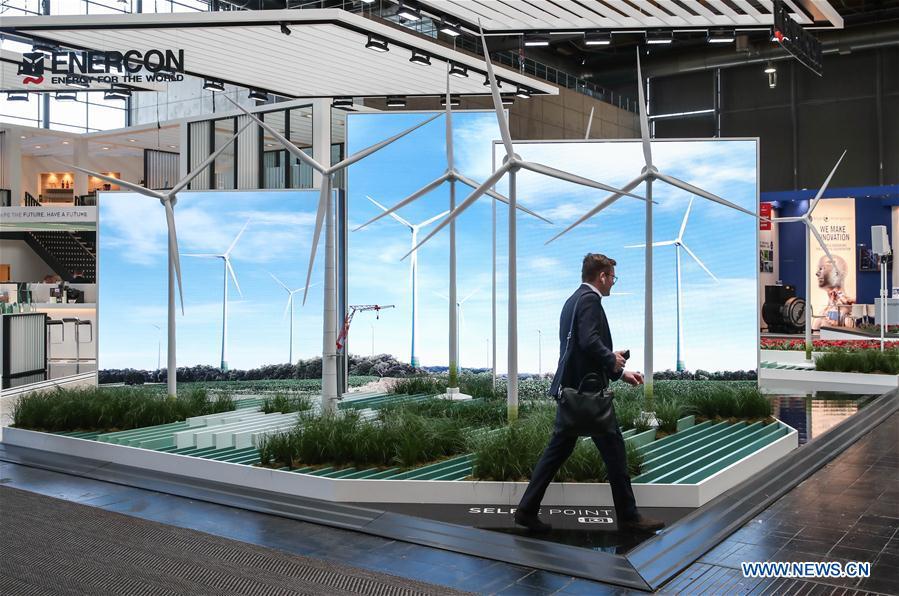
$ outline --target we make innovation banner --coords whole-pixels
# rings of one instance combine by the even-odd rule
[[[835,261],[835,268],[815,238],[810,239],[810,274],[811,302],[813,315],[820,316],[825,315],[829,304],[853,304],[856,299],[856,245],[855,198],[823,199],[814,211],[813,224],[823,239]],[[826,320],[820,323],[824,325],[840,325],[837,321]]]

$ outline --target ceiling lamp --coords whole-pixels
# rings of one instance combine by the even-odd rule
[[[485,80],[483,84],[484,86],[489,87],[490,85],[490,78],[485,76]],[[502,84],[501,80],[497,78],[496,81],[496,85],[498,89],[502,89]]]
[[[10,101],[25,101],[25,102],[29,101],[29,92],[7,92],[7,100]]]
[[[454,37],[461,35],[462,31],[460,25],[457,23],[452,23],[442,20],[438,28],[438,31],[447,35]]]
[[[280,24],[279,22],[280,32],[283,34],[287,36],[291,35],[292,31],[287,24],[288,23],[282,22]]]
[[[450,103],[451,107],[457,107],[461,105],[461,100],[459,95],[454,94],[450,96]],[[440,100],[440,105],[445,108],[446,105],[446,99],[443,95]]]
[[[509,93],[505,93],[507,94],[501,94],[501,98],[502,104],[507,106],[510,105],[514,104],[515,99],[513,94]]]
[[[646,43],[650,45],[660,45],[671,44],[673,41],[673,33],[670,31],[646,31]]]
[[[406,107],[406,101],[405,97],[397,96],[388,96],[386,102],[387,107],[398,108],[402,108]]]
[[[764,70],[765,73],[768,74],[776,73],[776,68],[773,63],[769,61],[766,66]]]
[[[469,77],[466,66],[451,62],[450,65],[449,75],[454,76],[460,78],[465,78]]]
[[[104,100],[125,100],[131,97],[131,90],[126,88],[118,88],[114,87],[104,93]]]
[[[46,55],[51,56],[55,51],[59,51],[59,48],[45,44],[36,44],[32,46],[32,52],[37,53],[42,53]]]
[[[532,96],[530,92],[526,87],[519,86],[516,91],[515,96],[523,99],[528,99]]]
[[[249,90],[248,97],[251,99],[262,101],[269,101],[269,95],[266,91],[259,89],[254,89]]]
[[[79,79],[78,81],[65,84],[68,86],[85,89],[89,89],[91,85],[89,80],[83,79]]]
[[[584,35],[584,41],[586,46],[598,46],[609,45],[611,42],[611,32],[607,31],[596,31],[592,32],[586,32]]]
[[[425,66],[431,66],[430,56],[417,50],[413,50],[409,61],[413,63]]]
[[[369,35],[368,40],[365,47],[374,51],[381,52],[389,52],[388,42],[386,40]]]
[[[421,19],[421,14],[419,9],[408,5],[407,3],[401,0],[398,8],[397,15],[401,18],[411,21],[417,21]]]
[[[73,91],[57,91],[54,98],[58,101],[77,101],[77,93]]]
[[[352,108],[354,104],[352,97],[338,97],[333,99],[332,104],[332,108]]]
[[[527,34],[524,37],[524,45],[527,47],[544,47],[549,45],[549,34],[537,33]]]
[[[219,91],[224,91],[224,82],[216,79],[206,78],[204,79],[203,88],[204,90]]]
[[[708,43],[733,43],[735,40],[735,32],[731,29],[713,29],[709,30],[707,39]]]

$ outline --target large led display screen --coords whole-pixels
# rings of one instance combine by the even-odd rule
[[[605,302],[616,349],[631,349],[631,368],[642,369],[644,325],[644,249],[635,246],[645,242],[645,204],[627,196],[548,246],[549,240],[606,197],[606,193],[526,172],[518,173],[518,202],[552,221],[552,225],[519,211],[518,220],[519,372],[553,372],[559,355],[558,318],[562,304],[580,283],[580,263],[587,252],[601,252],[617,260],[618,282]],[[750,216],[698,197],[693,201],[680,250],[671,243],[654,249],[654,357],[656,370],[677,368],[676,252],[681,257],[681,294],[682,358],[685,369],[714,371],[756,369],[758,364],[757,261],[757,222]],[[404,222],[387,217],[349,235],[349,304],[395,304],[396,308],[351,329],[351,352],[388,352],[407,362],[412,357],[412,292],[410,259],[400,260],[411,247],[412,232],[407,225],[426,221],[449,208],[449,184],[445,184],[397,212]],[[443,174],[447,166],[444,118],[440,118],[351,168],[348,181],[350,230],[382,212],[371,198],[388,208]],[[493,239],[493,204],[485,196],[456,220],[460,365],[464,368],[491,367]],[[757,213],[757,142],[753,140],[710,140],[706,141],[653,141],[653,159],[659,170],[707,190]],[[629,141],[515,142],[515,150],[521,157],[619,187],[640,174],[644,163],[640,142]],[[444,229],[418,252],[416,355],[422,366],[445,366],[448,361],[448,294],[449,228]],[[489,177],[503,153],[493,112],[465,112],[452,114],[455,169],[479,182]],[[348,154],[357,151],[426,118],[425,113],[351,114],[347,120]],[[658,181],[653,186],[655,243],[676,240],[692,196]],[[497,204],[497,372],[506,371],[507,239],[508,208]],[[472,189],[457,183],[456,202],[462,202]],[[508,194],[505,178],[496,186],[499,193]],[[419,241],[432,229],[433,223],[418,232]],[[645,184],[633,192],[646,193]]]
[[[227,360],[230,368],[247,369],[289,361],[289,313],[285,313],[289,295],[273,276],[292,289],[304,287],[319,192],[315,191],[196,191],[179,193],[175,211],[184,291],[184,315],[178,301],[177,328],[178,366],[220,365],[222,342],[223,294],[226,271],[223,256],[246,225],[228,257],[241,291],[228,276],[228,325]],[[167,335],[167,228],[164,208],[158,200],[128,192],[104,192],[99,199],[99,311],[99,369],[135,368],[155,371],[158,362],[165,368]],[[302,291],[294,295],[293,360],[321,355],[322,303],[322,256],[317,261],[307,302],[302,306]]]

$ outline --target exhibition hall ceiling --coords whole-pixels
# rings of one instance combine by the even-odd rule
[[[660,2],[649,0],[634,0],[630,2],[618,0],[552,0],[521,2],[498,2],[491,0],[422,0],[420,4],[442,14],[454,16],[469,26],[477,26],[479,20],[486,31],[563,30],[571,31],[594,28],[617,29],[664,27],[770,27],[773,23],[773,2],[745,0],[722,1],[686,0]],[[843,19],[828,0],[784,0],[798,23],[811,28],[843,28]]]
[[[483,61],[480,57],[460,52],[414,32],[336,9],[312,10],[308,9],[203,13],[16,17],[5,18],[0,32],[56,43],[70,48],[115,51],[164,49],[184,50],[184,69],[187,74],[218,79],[232,84],[263,89],[288,97],[382,96],[389,95],[438,95],[446,91],[447,60],[468,68],[468,77],[453,77],[453,93],[485,95]],[[557,94],[556,86],[500,66],[496,73],[500,79],[528,87],[532,93]],[[389,51],[379,52],[366,48],[370,34],[388,42]],[[410,62],[413,50],[427,54],[431,59],[430,66]],[[282,33],[282,23],[291,34]]]

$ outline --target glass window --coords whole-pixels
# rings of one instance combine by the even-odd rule
[[[3,117],[4,121],[33,126],[40,126],[40,110],[41,100],[39,94],[29,94],[29,101],[10,101],[6,99],[6,95],[2,95],[2,104],[0,104],[0,117]]]
[[[124,108],[125,101],[117,100],[123,107],[110,107],[103,105],[98,105],[91,103],[88,108],[88,119],[87,126],[91,131],[98,130],[106,130],[126,127],[126,112]]]
[[[54,96],[50,96],[49,114],[50,116],[50,128],[57,130],[75,130],[79,132],[85,132],[87,128],[87,120],[88,116],[87,112],[88,106],[84,100],[84,94],[77,94],[78,101],[71,101],[57,100]]]
[[[40,0],[4,0],[0,5],[0,14],[7,16],[16,16],[41,15]]]
[[[86,14],[86,6],[84,0],[50,0],[50,15],[81,15]]]

